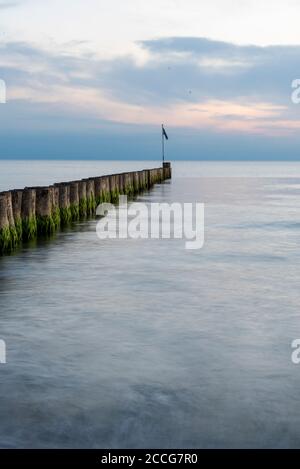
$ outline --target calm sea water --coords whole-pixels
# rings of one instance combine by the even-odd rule
[[[205,245],[200,251],[186,251],[182,240],[98,240],[95,233],[96,221],[81,222],[74,229],[58,233],[54,240],[24,247],[14,255],[0,259],[0,337],[7,343],[7,364],[0,366],[0,447],[32,447],[130,447],[300,447],[300,367],[291,363],[291,342],[300,336],[300,164],[174,163],[173,181],[155,187],[138,198],[144,202],[205,202]],[[0,190],[133,169],[157,166],[153,163],[83,162],[0,162]]]

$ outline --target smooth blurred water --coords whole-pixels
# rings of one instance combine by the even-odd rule
[[[300,164],[173,163],[174,179],[140,196],[137,200],[171,202],[205,202],[205,246],[200,251],[186,251],[182,240],[98,240],[95,233],[96,221],[82,222],[71,230],[59,233],[52,241],[41,241],[35,246],[26,246],[14,255],[0,259],[0,337],[7,343],[7,364],[0,366],[0,447],[228,447],[296,447],[300,445],[300,367],[291,363],[291,341],[300,337]],[[125,163],[117,168],[116,162],[42,162],[25,168],[25,163],[0,162],[0,189],[39,184],[136,168],[157,166],[152,162]]]

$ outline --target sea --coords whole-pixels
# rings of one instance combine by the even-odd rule
[[[96,234],[97,220],[85,220],[59,232],[52,238],[24,245],[12,255],[0,258],[0,338],[6,346],[6,363],[0,363],[0,448],[295,448],[300,446],[300,365],[292,361],[292,344],[300,335],[300,163],[228,162],[181,162],[172,162],[173,178],[138,196],[134,202],[143,202],[148,207],[154,202],[204,204],[204,243],[201,249],[187,250],[183,239],[99,239]],[[0,191],[160,166],[158,161],[0,161]]]

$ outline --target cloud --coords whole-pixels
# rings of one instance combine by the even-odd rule
[[[63,111],[80,112],[82,116],[89,116],[95,119],[135,124],[151,125],[162,119],[177,127],[210,128],[221,132],[282,133],[298,132],[300,119],[298,107],[290,103],[291,81],[300,75],[300,46],[277,46],[261,47],[253,45],[238,45],[204,38],[186,37],[175,37],[143,41],[138,43],[144,54],[143,62],[133,55],[104,60],[92,53],[78,54],[62,48],[56,52],[41,49],[36,46],[21,42],[13,42],[0,45],[0,75],[7,83],[8,99],[29,106],[35,103],[43,104],[45,125],[47,125],[47,103]]]
[[[291,80],[300,74],[300,46],[272,46],[268,47],[248,46],[243,46],[201,38],[169,38],[140,42],[141,46],[151,54],[144,67],[137,67],[133,61],[120,62],[116,64],[110,76],[111,87],[116,83],[115,92],[122,97],[125,92],[130,99],[173,101],[180,100],[197,102],[209,99],[225,99],[260,100],[281,103],[288,103],[290,99],[290,86]],[[127,84],[125,91],[123,84]]]
[[[19,5],[21,3],[17,1],[1,0],[0,3],[0,9],[6,9],[15,7]]]
[[[177,52],[201,55],[216,55],[219,57],[223,57],[234,56],[243,58],[248,55],[248,56],[252,57],[256,54],[260,54],[262,49],[261,47],[255,46],[241,46],[221,41],[212,40],[207,38],[195,37],[172,37],[170,38],[165,38],[141,41],[138,43],[142,46],[155,53],[161,54],[162,53],[172,53]]]

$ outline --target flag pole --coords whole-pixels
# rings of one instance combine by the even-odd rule
[[[164,141],[164,136],[163,127],[163,123],[162,125],[162,162],[164,163],[165,156]]]

